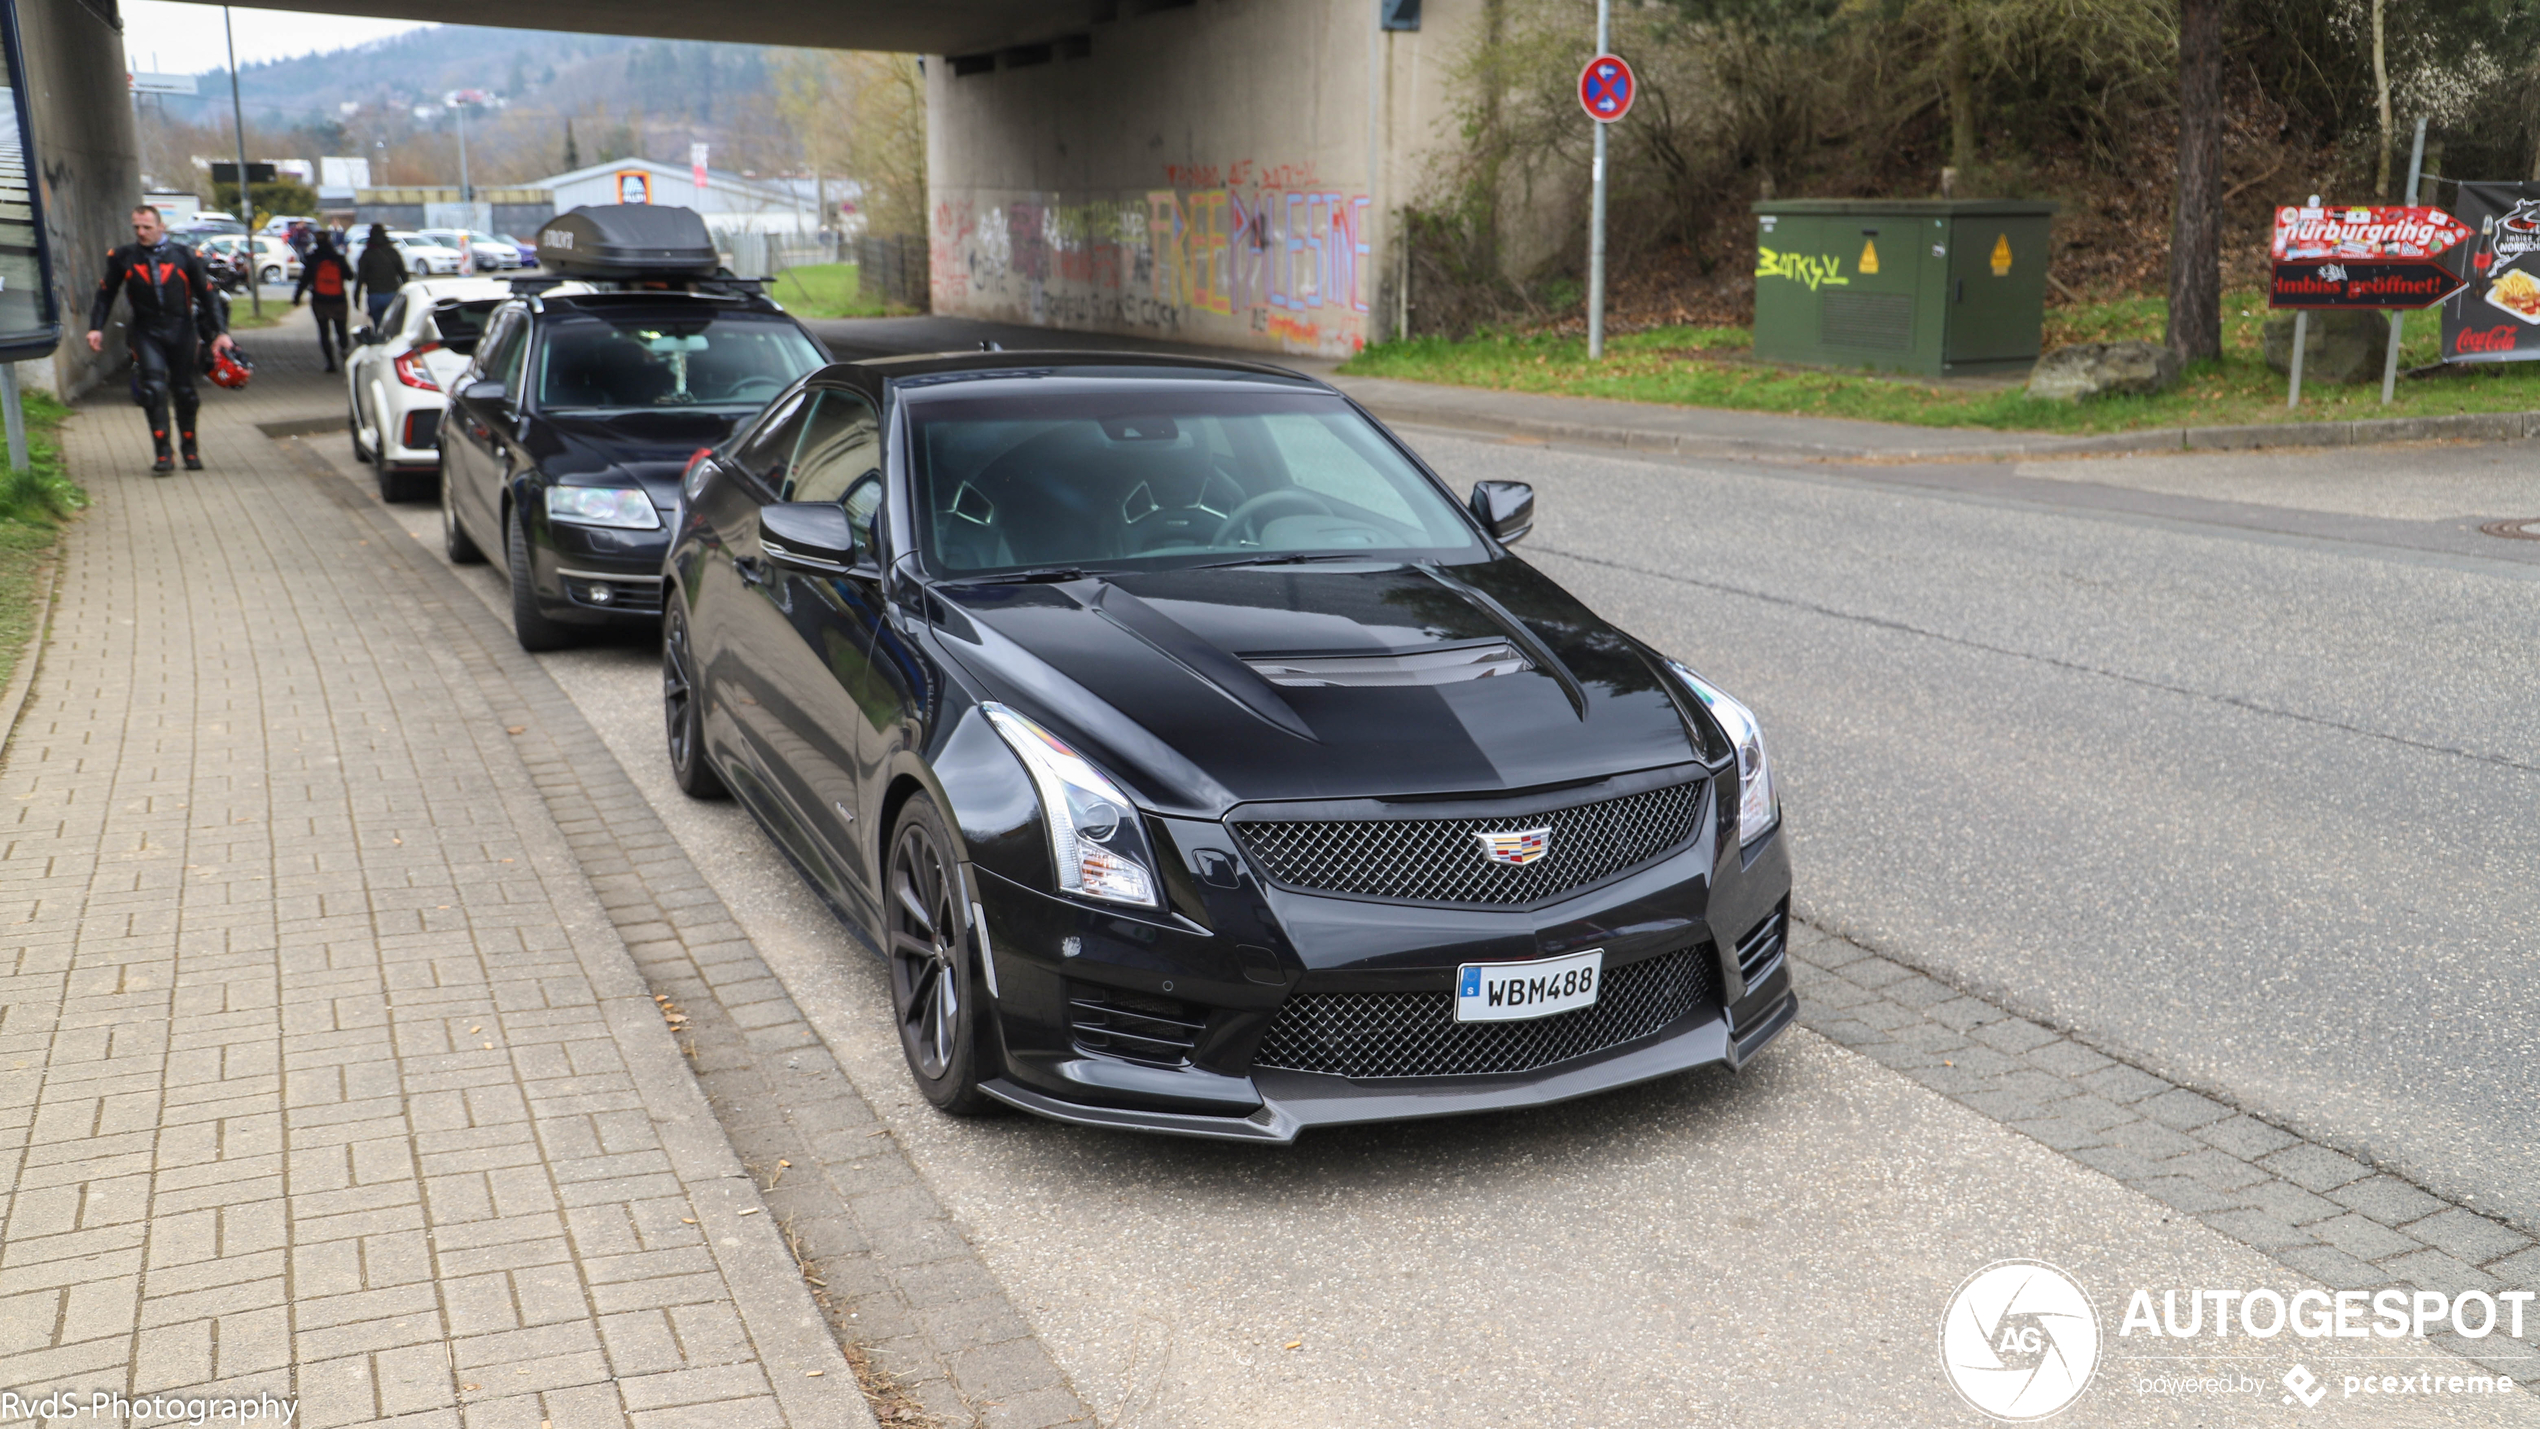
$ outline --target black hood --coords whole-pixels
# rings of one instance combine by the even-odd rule
[[[677,504],[679,478],[696,451],[720,445],[753,412],[719,409],[672,409],[585,415],[539,413],[531,418],[526,443],[541,472],[553,483],[571,485],[638,485],[646,489],[657,507],[667,510]]]
[[[1521,561],[1507,558],[1454,567],[1373,562],[1127,573],[1052,585],[944,585],[949,648],[1001,698],[1049,723],[1161,804],[1212,817],[1234,803],[1264,800],[1491,793],[1538,788],[1699,759],[1681,713],[1654,662],[1626,637]],[[1463,667],[1435,684],[1403,672],[1443,663]]]

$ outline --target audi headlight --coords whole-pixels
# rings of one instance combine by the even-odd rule
[[[661,523],[650,497],[643,489],[553,485],[546,487],[546,508],[549,519],[595,526],[629,529],[657,529]]]
[[[1759,724],[1750,709],[1679,662],[1670,660],[1668,665],[1717,722],[1734,748],[1738,767],[1740,796],[1737,827],[1741,846],[1749,845],[1772,828],[1780,815],[1772,773]]]
[[[997,703],[982,703],[981,710],[1023,763],[1038,791],[1060,890],[1104,901],[1147,907],[1157,906],[1153,859],[1134,805],[1116,785],[1071,748],[1032,721]]]

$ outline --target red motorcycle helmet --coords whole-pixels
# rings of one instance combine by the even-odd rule
[[[215,351],[212,356],[209,376],[211,381],[222,388],[233,390],[243,389],[252,378],[253,364],[234,343],[226,348]]]

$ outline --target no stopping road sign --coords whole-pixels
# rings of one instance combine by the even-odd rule
[[[1602,124],[1620,120],[1629,110],[1636,96],[1636,78],[1628,63],[1614,54],[1600,54],[1590,60],[1580,75],[1578,89],[1580,101],[1588,116]]]

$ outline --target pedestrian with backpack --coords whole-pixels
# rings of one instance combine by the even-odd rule
[[[293,306],[298,306],[303,296],[307,296],[318,327],[319,341],[327,372],[338,371],[338,351],[349,361],[348,317],[350,297],[358,281],[354,270],[335,245],[331,233],[321,231],[315,238],[293,297]]]
[[[358,285],[365,298],[370,324],[376,326],[409,276],[402,255],[382,223],[372,223],[357,264]]]

